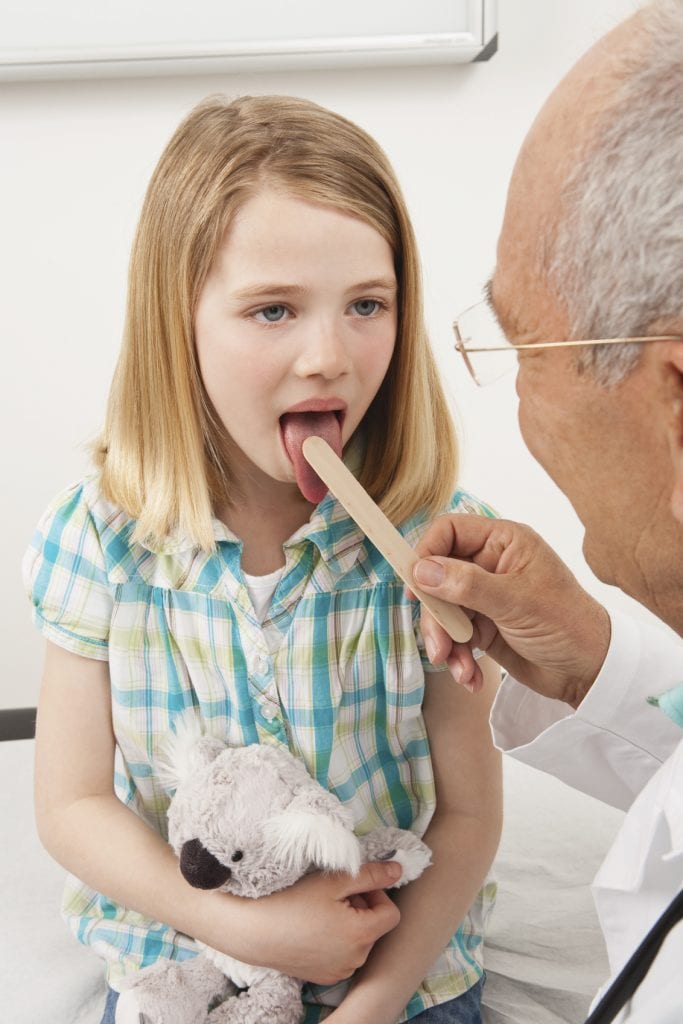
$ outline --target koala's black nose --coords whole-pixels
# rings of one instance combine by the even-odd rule
[[[225,866],[206,849],[197,838],[184,843],[181,850],[180,861],[180,869],[183,876],[190,885],[199,889],[208,890],[217,888],[224,884],[231,876],[231,869]]]

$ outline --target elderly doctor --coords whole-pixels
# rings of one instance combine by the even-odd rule
[[[518,364],[519,422],[528,448],[569,497],[585,528],[584,553],[596,576],[630,594],[683,636],[683,0],[656,0],[598,42],[569,73],[542,108],[522,148],[511,181],[494,276],[488,287],[489,306]],[[674,901],[655,962],[629,999],[649,959],[641,954],[618,984],[619,1020],[635,1024],[683,1023],[683,924],[679,923],[683,869],[683,647],[665,631],[609,614],[585,592],[553,552],[532,530],[516,523],[446,515],[435,522],[421,544],[414,579],[428,591],[474,612],[474,641],[508,670],[492,713],[492,729],[500,748],[629,813],[594,883],[614,981],[665,908]],[[422,626],[433,662],[447,658],[454,678],[475,692],[480,675],[468,648],[455,647],[425,612]],[[456,325],[457,345],[475,373],[507,353],[476,350],[507,343],[471,334],[464,319]],[[598,1019],[613,1020],[615,1005]]]

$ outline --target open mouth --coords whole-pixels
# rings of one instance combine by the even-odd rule
[[[340,458],[342,454],[342,427],[346,412],[345,408],[339,407],[331,409],[296,408],[280,417],[280,426],[285,450],[293,466],[297,485],[306,500],[317,505],[327,495],[327,487],[310,466],[303,455],[302,446],[308,436],[321,436]]]

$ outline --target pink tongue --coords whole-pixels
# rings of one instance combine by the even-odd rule
[[[339,421],[333,412],[324,412],[286,413],[281,420],[281,424],[285,448],[293,465],[297,484],[304,497],[313,504],[318,504],[327,495],[327,487],[307,462],[302,451],[302,446],[305,439],[312,435],[322,437],[340,458],[342,453],[341,430]]]

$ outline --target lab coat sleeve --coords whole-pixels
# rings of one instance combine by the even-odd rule
[[[518,759],[555,776],[571,786],[614,806],[625,810],[673,750],[681,737],[681,729],[646,699],[683,682],[683,642],[670,631],[629,618],[621,613],[611,612],[612,634],[607,657],[591,690],[576,711],[562,702],[542,697],[507,675],[503,681],[491,712],[491,726],[496,747]]]

